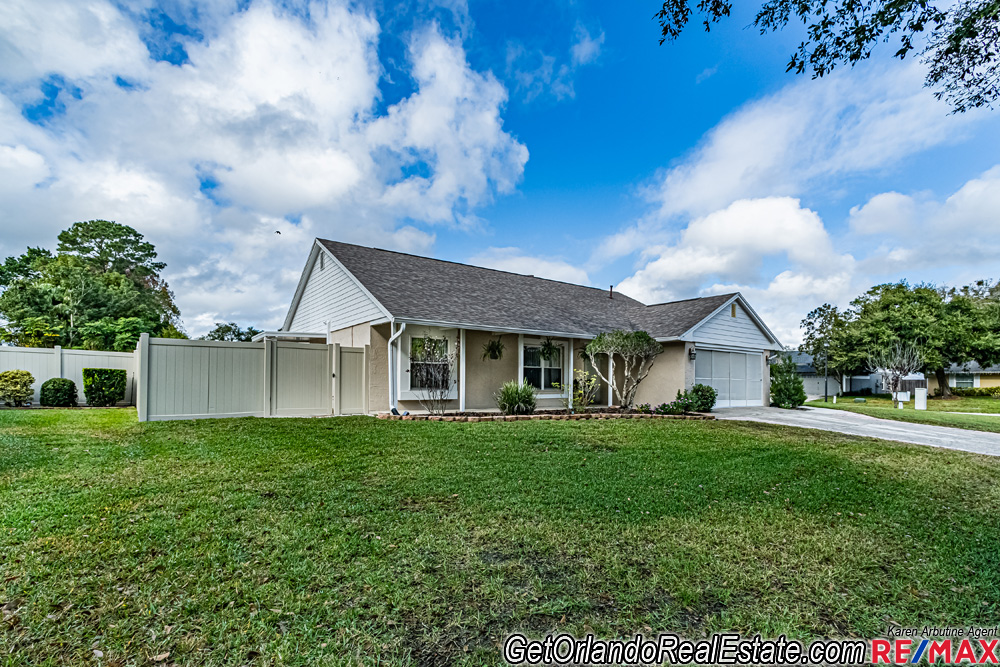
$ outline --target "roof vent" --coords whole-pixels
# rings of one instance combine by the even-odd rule
[[[613,285],[610,285],[609,288],[609,299],[612,299],[613,297]]]

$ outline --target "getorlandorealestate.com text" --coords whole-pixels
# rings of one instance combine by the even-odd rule
[[[647,637],[640,634],[624,639],[602,639],[591,634],[581,637],[565,634],[551,634],[541,638],[531,638],[518,633],[508,636],[503,644],[503,658],[510,665],[849,665],[878,664],[998,664],[1000,628],[934,628],[937,632],[930,636],[919,629],[886,632],[887,637],[871,639],[822,639],[806,643],[783,635],[776,638],[747,637],[734,633],[718,633],[704,639],[690,640],[673,633],[663,633]]]

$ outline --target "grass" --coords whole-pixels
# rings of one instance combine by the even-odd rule
[[[1000,612],[1000,460],[971,454],[744,422],[630,421],[461,423],[389,422],[369,418],[234,420],[137,424],[133,410],[0,411],[0,665],[181,665],[500,664],[499,644],[511,630],[622,636],[668,630],[696,637],[720,629],[800,636],[881,634],[887,624],[995,624]]]
[[[886,419],[1000,433],[1000,416],[994,416],[988,413],[1000,414],[1000,401],[990,398],[971,398],[959,397],[947,400],[929,398],[926,411],[918,411],[913,408],[913,401],[907,403],[903,409],[894,408],[891,399],[866,397],[866,403],[854,403],[852,397],[841,397],[836,404],[819,400],[807,402],[807,406],[844,410]],[[963,414],[950,414],[954,412]]]

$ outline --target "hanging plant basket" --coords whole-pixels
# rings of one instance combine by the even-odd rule
[[[540,349],[540,356],[547,361],[551,361],[559,352],[559,348],[554,344],[550,338],[546,338],[542,343]]]
[[[498,336],[486,342],[483,346],[483,351],[482,360],[502,360],[505,347],[500,336]]]

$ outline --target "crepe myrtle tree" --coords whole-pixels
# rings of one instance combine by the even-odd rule
[[[897,341],[897,342],[869,353],[868,362],[870,372],[882,374],[884,383],[889,387],[892,397],[894,407],[898,407],[899,403],[897,394],[901,389],[903,377],[919,371],[925,365],[918,346],[908,343]]]
[[[444,338],[427,337],[420,339],[414,339],[410,362],[410,385],[422,407],[432,414],[444,414],[451,399],[452,391],[457,386],[456,355],[448,352],[448,341]]]
[[[648,374],[656,357],[663,352],[663,347],[645,331],[633,331],[615,330],[600,334],[586,346],[585,353],[598,376],[612,389],[621,407],[626,408],[632,407],[638,386]],[[596,358],[601,355],[613,360],[618,356],[623,369],[622,379],[619,384],[614,372],[609,373],[611,377],[606,377],[601,371]]]

